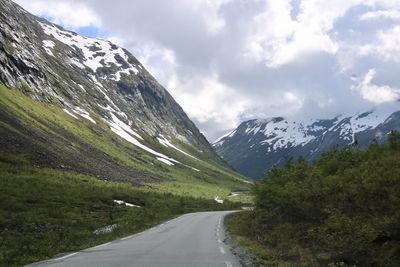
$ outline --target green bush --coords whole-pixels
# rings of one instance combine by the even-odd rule
[[[329,264],[356,266],[399,266],[400,260],[400,135],[392,131],[386,144],[380,145],[374,143],[363,152],[350,147],[339,151],[335,149],[324,154],[314,162],[308,165],[302,158],[297,162],[287,162],[283,168],[275,168],[268,172],[263,180],[257,186],[256,192],[255,209],[241,225],[248,236],[266,248],[272,248],[275,256],[313,265],[325,266]]]

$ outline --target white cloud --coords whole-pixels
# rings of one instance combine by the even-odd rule
[[[291,13],[293,8],[290,0],[283,0],[279,1],[266,1],[266,6],[265,10],[253,18],[253,33],[247,37],[247,43],[244,55],[259,60],[264,59],[268,67],[277,68],[281,66],[292,62],[304,55],[321,52],[331,54],[335,54],[339,48],[338,44],[330,37],[329,33],[333,28],[335,21],[346,13],[349,8],[361,2],[360,0],[340,0],[335,1],[313,0],[302,0],[300,7],[299,13],[294,19]]]
[[[175,98],[178,96],[176,92],[176,88],[180,86],[178,77],[177,76],[178,69],[180,65],[178,64],[175,53],[173,50],[166,48],[151,42],[145,43],[139,42],[141,43],[135,43],[131,45],[127,44],[131,51],[136,51],[136,55],[140,61],[144,66],[161,84],[165,86],[168,90]]]
[[[22,6],[30,12],[39,16],[44,16],[52,18],[52,22],[56,24],[61,25],[67,28],[75,30],[82,27],[92,26],[101,27],[101,20],[94,11],[84,4],[79,2],[57,1],[35,0],[37,1],[27,0],[15,0],[15,2]]]
[[[396,99],[400,82],[395,73],[389,74],[390,70],[400,66],[400,0],[394,0],[235,0],[176,0],[172,1],[158,0],[141,1],[119,0],[118,5],[105,0],[15,0],[34,14],[52,16],[55,21],[70,29],[91,26],[99,27],[111,35],[109,39],[130,50],[172,95],[209,139],[216,138],[218,134],[234,127],[240,120],[263,116],[319,116],[330,117],[345,111],[364,111],[376,104]],[[382,81],[393,86],[378,85],[372,81]],[[358,85],[354,85],[359,76],[363,77]]]
[[[212,122],[222,126],[221,128],[227,129],[234,128],[239,122],[239,116],[252,105],[241,95],[226,86],[219,81],[217,76],[214,74],[207,77],[194,77],[181,84],[181,80],[175,78],[174,85],[179,89],[174,89],[174,94],[177,100],[182,106],[189,116],[196,119],[199,123],[208,123]]]
[[[390,9],[394,8],[399,9],[400,7],[400,2],[397,0],[366,0],[364,3],[364,4],[376,7],[378,7]]]
[[[400,99],[400,89],[391,87],[386,85],[382,85],[382,86],[372,83],[372,81],[376,75],[376,71],[374,69],[370,69],[365,75],[362,80],[358,85],[352,87],[352,89],[360,94],[364,99],[373,103],[379,104],[387,102],[392,102]]]
[[[194,8],[199,12],[200,12],[206,25],[207,25],[207,31],[211,34],[216,34],[220,31],[225,27],[225,21],[218,13],[218,12],[222,5],[229,3],[232,0],[191,0],[191,3],[193,7]]]
[[[285,92],[284,95],[285,100],[292,104],[296,105],[300,107],[303,105],[303,102],[295,93],[291,92]]]
[[[362,56],[374,55],[380,57],[386,61],[393,61],[400,62],[400,24],[387,30],[381,30],[377,32],[377,37],[375,42],[361,46],[359,51]]]
[[[400,20],[400,11],[398,10],[392,9],[394,10],[383,10],[373,11],[367,12],[361,15],[360,18],[361,21],[375,20],[379,19],[383,19]]]

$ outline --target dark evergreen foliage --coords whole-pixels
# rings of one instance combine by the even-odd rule
[[[283,168],[275,168],[268,172],[256,189],[256,209],[245,216],[246,220],[241,220],[241,229],[249,237],[270,250],[277,256],[285,260],[292,260],[308,266],[335,264],[354,266],[400,266],[400,135],[396,132],[391,132],[386,143],[382,145],[373,142],[368,149],[361,151],[351,147],[341,150],[335,149],[325,153],[317,160],[310,165],[301,158],[297,162],[287,161]]]

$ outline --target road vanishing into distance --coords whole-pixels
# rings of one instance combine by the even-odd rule
[[[92,267],[122,267],[126,266],[139,267],[189,267],[193,266],[224,267],[233,267],[241,266],[237,258],[230,252],[230,248],[223,241],[225,237],[225,233],[223,225],[223,217],[231,212],[222,211],[224,212],[203,212],[186,214],[140,233],[120,239],[75,253],[69,254],[62,257],[52,259],[32,264],[27,266],[43,266],[66,267],[74,266],[84,267],[88,266]]]

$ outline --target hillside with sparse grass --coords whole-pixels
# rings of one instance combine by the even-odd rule
[[[245,191],[249,189],[249,184],[241,177],[228,168],[205,160],[192,159],[178,152],[174,153],[153,141],[153,145],[166,154],[174,155],[178,159],[194,167],[168,165],[164,164],[113,133],[106,125],[100,122],[94,125],[86,120],[82,121],[72,118],[56,105],[43,103],[32,100],[17,90],[12,90],[0,85],[0,113],[1,133],[0,142],[2,150],[11,154],[27,154],[32,160],[32,165],[39,167],[47,167],[84,173],[105,180],[114,180],[143,186],[152,190],[165,191],[181,195],[189,195],[200,197],[213,198],[217,196],[226,197],[232,191]],[[194,170],[195,166],[199,171]]]

